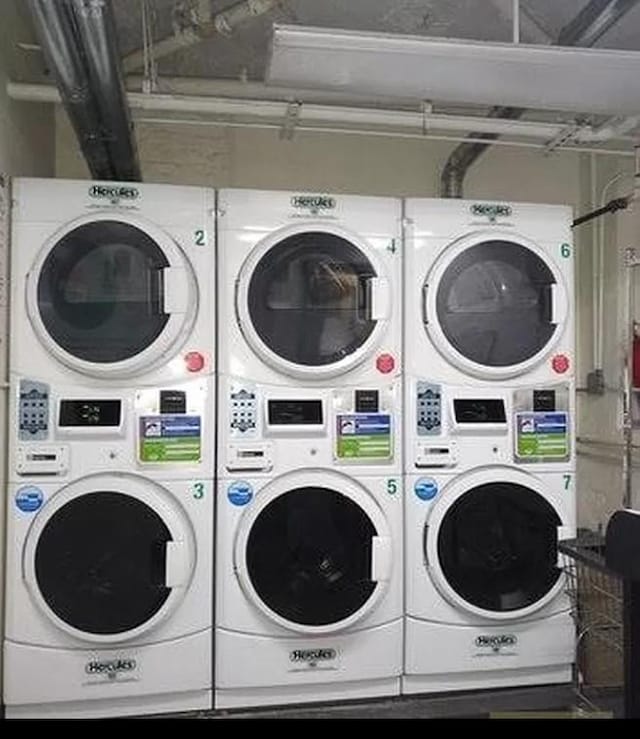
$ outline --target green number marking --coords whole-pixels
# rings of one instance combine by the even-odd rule
[[[390,253],[395,254],[397,250],[396,243],[396,239],[392,239],[387,249]]]
[[[560,247],[560,252],[562,257],[565,258],[569,258],[571,255],[571,246],[567,243],[563,243]]]
[[[200,246],[205,246],[206,235],[204,230],[199,229],[195,231],[195,245]]]
[[[397,493],[397,480],[395,479],[388,479],[387,482],[387,493],[391,495],[393,495]]]
[[[205,487],[204,483],[198,482],[193,485],[193,498],[199,500],[204,498],[205,492]]]
[[[572,475],[570,474],[565,474],[563,475],[564,483],[564,489],[567,490],[569,489],[571,483]]]

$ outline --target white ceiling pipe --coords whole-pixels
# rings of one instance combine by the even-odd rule
[[[412,128],[490,133],[538,139],[549,141],[566,129],[564,124],[560,124],[468,116],[456,116],[384,109],[312,105],[305,105],[300,109],[299,122],[316,122],[357,125],[387,126],[402,129]],[[288,102],[275,101],[133,93],[127,93],[127,99],[131,108],[149,111],[241,116],[248,118],[284,119],[287,113]],[[59,96],[56,89],[50,86],[19,83],[8,83],[7,92],[12,99],[36,102],[59,102]]]

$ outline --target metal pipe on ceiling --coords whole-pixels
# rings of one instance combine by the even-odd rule
[[[35,29],[54,78],[92,176],[97,179],[140,180],[140,168],[120,70],[112,5],[104,0],[28,0],[29,6]]]
[[[565,25],[558,37],[556,44],[566,46],[592,46],[599,39],[633,7],[637,4],[639,0],[591,0],[574,20]],[[487,149],[496,138],[497,134],[485,134],[481,132],[472,132],[469,138],[486,140],[488,143],[469,142],[460,144],[450,155],[441,173],[440,191],[441,197],[459,198],[463,197],[463,184],[466,173],[473,164]],[[516,119],[524,115],[525,109],[515,108],[493,107],[489,113],[489,117],[509,118]]]
[[[280,0],[243,0],[218,13],[213,13],[209,2],[200,3],[195,10],[195,21],[190,25],[171,35],[154,42],[153,51],[156,60],[167,56],[201,41],[218,33],[222,35],[230,35],[241,24],[251,19],[264,14],[274,9]],[[144,62],[144,49],[139,49],[126,56],[123,60],[123,68],[126,74],[142,69]]]

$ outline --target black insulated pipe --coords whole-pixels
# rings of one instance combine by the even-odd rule
[[[83,47],[91,86],[103,126],[103,135],[117,179],[127,181],[141,179],[137,152],[120,64],[120,56],[116,42],[117,34],[111,1],[99,0],[73,0],[73,8],[79,37]]]
[[[93,178],[111,180],[141,180],[140,169],[120,66],[119,55],[115,41],[116,36],[112,5],[109,0],[28,0],[34,26],[66,110]]]
[[[69,8],[46,0],[28,0],[32,20],[47,62],[61,95],[61,99],[77,137],[82,152],[88,164],[92,177],[99,179],[112,179],[113,175],[108,154],[100,133],[100,118],[90,90],[88,77],[83,58],[73,31],[73,19]]]
[[[579,46],[588,47],[594,44],[624,15],[633,7],[638,4],[639,0],[591,0],[575,18],[563,27],[555,44],[563,46]],[[468,169],[489,147],[490,143],[480,143],[476,141],[460,143],[450,155],[441,174],[440,191],[441,197],[458,198],[463,197],[463,182]],[[487,117],[515,119],[522,117],[526,109],[517,108],[493,107]],[[490,142],[500,137],[496,134],[489,134],[476,132],[469,134],[469,138],[486,140]]]

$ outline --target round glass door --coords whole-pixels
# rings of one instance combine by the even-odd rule
[[[59,347],[74,358],[96,364],[121,362],[140,354],[156,341],[165,328],[170,316],[164,311],[163,270],[170,265],[161,247],[144,231],[128,223],[112,220],[96,220],[77,227],[65,234],[50,250],[41,267],[37,284],[37,307],[44,329]]]
[[[556,280],[548,264],[536,253],[522,244],[511,241],[497,239],[483,241],[463,250],[449,262],[438,280],[435,303],[437,322],[447,344],[466,361],[488,368],[504,368],[526,363],[541,353],[550,343],[557,329],[554,313],[554,295]]]
[[[134,630],[150,621],[165,604],[172,590],[166,586],[166,552],[172,537],[168,527],[159,514],[143,501],[120,492],[96,491],[70,500],[53,513],[44,526],[35,546],[34,557],[35,580],[39,591],[49,609],[65,624],[79,631],[96,635],[117,635]]]
[[[311,231],[293,234],[281,240],[265,252],[252,270],[246,296],[250,324],[258,339],[276,358],[290,364],[305,367],[324,367],[338,363],[357,353],[372,335],[376,325],[372,310],[376,273],[373,266],[361,249],[340,235],[327,232]]]
[[[329,488],[310,486],[293,489],[274,498],[258,515],[251,527],[246,544],[246,561],[249,580],[258,597],[269,610],[290,623],[316,627],[342,622],[362,609],[371,599],[377,586],[372,569],[372,552],[377,531],[369,515],[352,499]]]
[[[472,488],[457,498],[444,515],[437,531],[437,556],[445,580],[457,595],[476,608],[498,613],[517,611],[533,606],[550,593],[561,575],[557,565],[557,530],[561,523],[559,516],[553,508],[542,496],[525,486],[509,482],[489,482]]]

